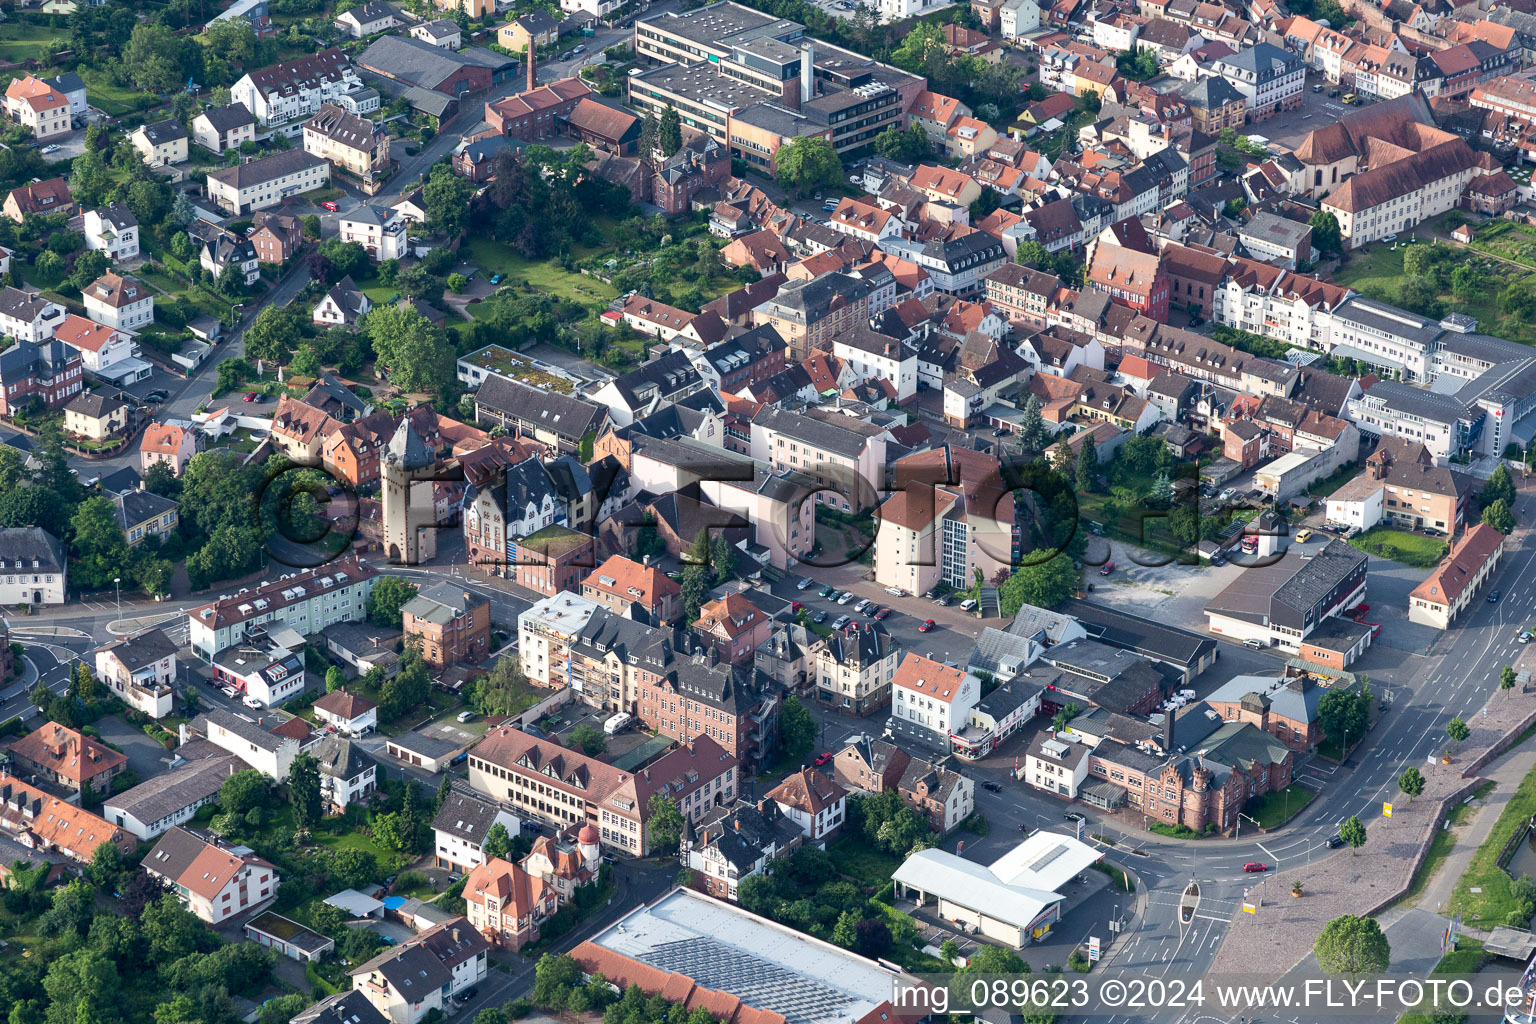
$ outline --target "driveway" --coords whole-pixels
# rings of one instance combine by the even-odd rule
[[[95,723],[104,740],[121,749],[128,758],[129,765],[143,781],[164,771],[172,757],[171,753],[139,729],[131,725],[117,715],[110,715]]]

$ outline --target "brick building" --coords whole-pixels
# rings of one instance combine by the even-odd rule
[[[435,669],[442,670],[458,662],[477,663],[488,656],[490,639],[489,601],[444,582],[421,590],[402,607],[402,627],[408,643],[418,643],[423,659]]]

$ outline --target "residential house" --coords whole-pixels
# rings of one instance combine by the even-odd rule
[[[318,325],[333,326],[350,326],[372,310],[372,303],[348,274],[328,291],[312,312],[312,322]]]
[[[84,364],[80,352],[55,338],[38,343],[18,341],[0,355],[0,414],[13,416],[35,398],[49,408],[60,408],[83,389]],[[0,317],[1,321],[7,296],[0,292]],[[45,303],[61,313],[60,307]]]
[[[390,30],[406,24],[406,20],[398,9],[380,0],[371,1],[351,8],[336,17],[335,26],[342,33],[353,38],[362,38]]]
[[[57,177],[20,186],[8,194],[3,207],[3,214],[16,223],[21,224],[27,214],[44,214],[61,213],[71,217],[77,210],[65,177]]]
[[[361,993],[391,1024],[419,1024],[432,1011],[442,1012],[451,1005],[450,1000],[486,978],[488,941],[463,917],[453,917],[389,949],[367,962],[350,969],[354,991]]]
[[[126,770],[129,758],[97,740],[71,728],[50,721],[11,743],[8,750],[17,771],[78,793],[104,794],[110,791],[113,779]]]
[[[433,819],[434,843],[434,866],[464,875],[487,860],[484,845],[494,826],[501,825],[510,840],[519,836],[520,822],[516,816],[496,802],[474,791],[464,782],[455,780]]]
[[[397,260],[407,254],[407,222],[395,211],[386,207],[365,204],[342,216],[338,225],[341,239],[345,242],[358,242],[374,261]]]
[[[325,693],[313,703],[316,720],[323,725],[330,726],[345,736],[358,738],[373,732],[377,726],[377,704],[366,698],[350,693],[345,688]]]
[[[544,9],[538,8],[507,22],[498,29],[497,42],[512,53],[537,49],[554,44],[558,40],[559,22]]]
[[[102,843],[110,842],[127,855],[137,848],[137,841],[128,831],[110,824],[102,818],[8,774],[0,771],[0,828],[18,836],[27,847],[40,853],[59,852],[82,865],[90,863]]]
[[[682,617],[682,600],[680,586],[655,566],[639,563],[620,555],[612,555],[582,581],[581,592],[583,597],[615,613],[651,625],[673,624]]]
[[[344,813],[353,802],[366,802],[377,788],[378,764],[354,739],[340,736],[324,736],[305,750],[318,761],[322,794],[329,809],[334,813]]]
[[[185,763],[157,774],[136,786],[106,798],[102,808],[102,817],[141,840],[154,838],[174,826],[190,822],[200,808],[214,803],[225,780],[244,766],[238,757],[220,752],[215,748],[213,755],[193,758]],[[174,643],[163,637],[167,652],[161,658],[167,663],[166,674],[174,675]],[[165,705],[169,708],[171,685],[167,682]]]
[[[79,354],[84,369],[95,377],[113,380],[137,380],[150,375],[151,367],[136,358],[138,351],[132,336],[124,332],[71,313],[55,330],[54,341]]]
[[[781,811],[778,804],[765,798],[753,804],[743,800],[730,807],[713,809],[697,826],[687,826],[679,846],[679,860],[701,877],[706,892],[717,898],[735,901],[741,880],[764,873],[771,862],[798,849],[804,840],[800,827]]]
[[[178,503],[174,500],[147,490],[139,489],[120,492],[112,497],[118,521],[131,547],[136,547],[151,536],[164,541],[176,527],[179,513]]]
[[[72,129],[70,101],[64,94],[46,82],[26,72],[19,77],[13,78],[7,86],[4,99],[4,111],[9,120],[31,131],[32,137],[40,142],[69,133]]]
[[[179,477],[196,451],[196,435],[189,429],[171,424],[151,424],[144,432],[140,445],[140,470],[146,474],[156,463],[164,463],[170,466],[174,476]]]
[[[67,565],[63,548],[57,539],[41,527],[0,528],[0,569],[6,573],[0,580],[0,601],[10,605],[61,604],[67,599]]]
[[[180,121],[175,119],[168,120],[142,125],[129,134],[129,139],[146,164],[152,168],[187,162],[189,155],[189,134]]]
[[[366,190],[381,184],[390,167],[390,139],[381,122],[374,121],[349,112],[340,105],[328,103],[321,107],[303,129],[303,147],[305,152],[330,162],[336,170],[359,181]]]
[[[86,288],[82,294],[87,316],[93,321],[118,331],[137,331],[154,321],[154,293],[135,279],[121,276],[110,270]]]
[[[166,831],[142,862],[143,869],[151,876],[165,882],[194,916],[210,925],[216,925],[273,899],[281,882],[276,867],[243,847],[240,851],[179,825]]]
[[[192,141],[212,153],[219,154],[240,148],[245,142],[255,142],[256,119],[248,108],[239,102],[222,107],[205,109],[192,120]]]
[[[824,846],[828,840],[839,835],[846,820],[847,792],[838,782],[816,770],[802,767],[799,771],[792,773],[765,794],[765,798],[777,804],[781,812],[799,827],[803,836],[812,843]]]
[[[100,442],[124,430],[128,420],[129,407],[120,395],[94,392],[81,392],[64,405],[64,429],[67,434]]]
[[[303,225],[299,217],[257,210],[252,219],[253,227],[249,236],[260,263],[279,266],[287,262],[303,244]]]
[[[1409,621],[1445,630],[1454,620],[1469,605],[1479,589],[1497,569],[1504,551],[1504,536],[1489,526],[1479,523],[1454,542],[1446,557],[1425,580],[1409,594]]]
[[[416,643],[426,664],[441,672],[457,663],[477,663],[489,656],[490,634],[489,601],[445,583],[422,588],[402,609],[402,627],[408,643]]]
[[[84,216],[84,232],[87,250],[103,251],[112,262],[136,259],[139,254],[139,223],[127,206],[119,203],[114,203],[100,209],[87,211]]]
[[[894,736],[917,741],[946,752],[950,750],[950,735],[969,719],[971,711],[980,698],[980,681],[963,669],[954,668],[910,652],[903,659],[892,681],[892,715],[889,726]]]
[[[201,243],[198,263],[217,280],[226,272],[235,274],[248,286],[255,283],[260,277],[260,268],[255,249],[249,239],[217,226],[209,225],[198,230]]]
[[[460,49],[462,45],[462,34],[458,24],[448,19],[438,19],[433,21],[420,22],[410,27],[410,32],[413,37],[429,44],[453,51]]]
[[[362,82],[345,55],[333,46],[315,54],[276,64],[247,73],[230,88],[231,102],[244,106],[262,125],[283,124],[297,119],[310,117],[325,103],[334,102],[342,95],[362,89]]]

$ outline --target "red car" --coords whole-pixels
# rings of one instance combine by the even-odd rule
[[[891,614],[891,610],[888,608],[882,607],[873,615],[873,619],[877,621],[883,620]]]
[[[934,620],[928,619],[918,626],[918,632],[927,632],[935,628],[936,624]]]
[[[1267,865],[1261,862],[1249,862],[1244,865],[1243,871],[1250,873],[1261,873],[1268,870]]]
[[[818,767],[824,766],[830,763],[833,759],[833,755],[829,752],[823,752],[816,756],[814,760],[814,765]]]
[[[255,392],[249,392],[244,395],[243,400],[246,402],[252,402],[256,401],[258,394]]]
[[[797,601],[791,601],[791,610],[792,614],[797,612],[803,607],[801,602]]]
[[[335,212],[339,209],[337,203],[333,201],[324,201],[319,205],[324,209],[331,212]]]

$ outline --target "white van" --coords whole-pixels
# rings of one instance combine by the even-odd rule
[[[961,602],[960,606],[963,611],[969,612],[975,610],[977,606],[977,601],[973,599],[967,599]]]

